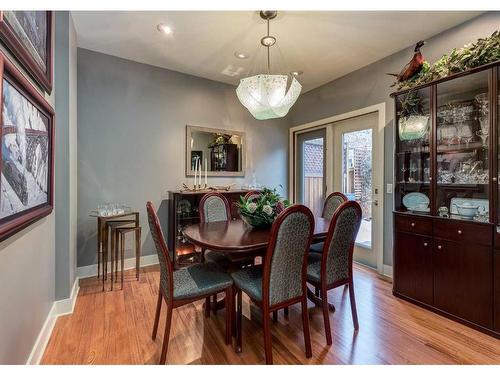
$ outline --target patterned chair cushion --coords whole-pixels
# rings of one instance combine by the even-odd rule
[[[263,269],[262,265],[258,265],[244,268],[238,271],[231,274],[234,283],[237,288],[243,291],[253,299],[258,301],[262,301],[262,287]]]
[[[331,197],[325,202],[324,207],[323,217],[330,220],[332,219],[335,212],[338,207],[343,203],[344,203],[344,199],[340,196],[335,195]]]
[[[307,275],[307,279],[308,281],[312,281],[318,283],[320,282],[320,277],[321,263],[322,255],[319,253],[309,253],[308,258]]]
[[[301,212],[293,212],[283,220],[279,229],[271,263],[269,293],[269,304],[273,305],[301,296],[303,292],[302,275],[302,270],[305,254],[308,249],[309,235],[311,223],[310,223],[307,215]]]
[[[196,297],[202,295],[206,295],[222,291],[232,285],[233,281],[229,275],[223,272],[220,272],[218,267],[213,263],[204,263],[202,264],[198,264],[174,271],[173,275],[174,289],[174,299],[182,299]]]
[[[310,252],[320,253],[324,252],[323,251],[324,242],[323,241],[321,242],[315,243],[311,245],[310,250]]]
[[[204,208],[205,222],[210,222],[225,221],[230,220],[228,216],[225,202],[221,198],[217,196],[209,196],[204,203]]]

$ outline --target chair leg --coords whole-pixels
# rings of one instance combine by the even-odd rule
[[[278,320],[278,311],[276,310],[274,311],[273,311],[272,315],[273,323],[276,323]]]
[[[349,285],[349,292],[351,308],[352,315],[354,328],[357,332],[359,329],[359,325],[357,313],[355,298],[353,282],[352,279]]]
[[[158,293],[158,297],[156,311],[153,328],[152,337],[153,342],[156,338],[159,320],[162,302],[162,295],[160,291]]]
[[[210,296],[209,296],[205,298],[205,317],[208,318],[210,317],[210,307],[211,303],[210,300]]]
[[[325,333],[327,345],[331,345],[332,343],[331,329],[330,327],[329,312],[328,297],[326,289],[326,287],[322,286],[321,289],[322,305],[324,324],[325,329]]]
[[[236,341],[237,343],[236,348],[236,352],[239,353],[242,351],[242,291],[238,290],[236,295],[237,303],[237,309],[236,330],[237,334]]]
[[[115,282],[118,282],[118,264],[119,252],[118,241],[115,242],[115,248],[112,250],[115,251],[115,257],[116,261],[114,265],[115,278]],[[112,237],[114,233],[116,238],[120,237],[119,236],[118,231],[114,230],[113,232],[112,230]],[[113,264],[111,268],[112,270],[113,273]],[[122,240],[123,242],[123,237]]]
[[[310,335],[309,325],[309,321],[307,305],[307,297],[304,297],[301,303],[301,309],[303,325],[303,329],[305,346],[306,358],[311,358],[312,356],[311,340]]]
[[[167,311],[167,315],[165,327],[165,331],[163,341],[162,350],[160,360],[160,364],[166,364],[166,359],[168,348],[169,338],[173,311],[172,307],[168,305]]]
[[[140,263],[141,245],[141,228],[138,228],[136,232],[136,279],[139,280]]]
[[[233,287],[232,289],[232,293],[231,297],[232,301],[231,305],[232,307],[232,312],[231,310],[232,315],[231,319],[232,323],[232,336],[236,338],[237,330],[236,323],[237,317],[237,313],[236,309],[237,305],[236,300],[236,295],[237,291],[236,288]]]
[[[266,364],[273,364],[272,351],[271,335],[270,328],[270,320],[269,315],[267,310],[267,313],[263,313],[262,318],[263,322],[264,344],[265,352]]]
[[[225,303],[226,325],[226,345],[230,345],[232,341],[232,293],[232,287],[228,287],[225,291]]]
[[[284,309],[284,317],[288,318],[289,314],[289,309],[290,308],[286,307]]]

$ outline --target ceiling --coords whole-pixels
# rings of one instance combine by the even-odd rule
[[[184,11],[160,12],[74,11],[72,13],[80,47],[237,86],[240,79],[248,75],[266,71],[265,49],[260,44],[260,38],[266,34],[265,23],[259,16],[258,12]],[[476,16],[481,12],[302,12],[280,11],[277,18],[271,21],[270,34],[277,38],[277,43],[271,50],[272,73],[286,73],[299,70],[304,72],[299,78],[305,92],[367,65],[413,44],[420,39],[426,39]],[[167,36],[158,32],[156,27],[160,23],[165,23],[173,29],[173,33]],[[234,55],[236,51],[249,53],[251,57],[246,60],[237,59]]]

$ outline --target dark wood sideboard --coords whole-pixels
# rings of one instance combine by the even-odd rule
[[[395,98],[394,223],[393,295],[404,299],[500,339],[500,193],[498,181],[499,174],[500,94],[500,61],[391,95]]]
[[[168,214],[168,235],[167,242],[170,251],[173,251],[173,260],[175,269],[200,261],[200,249],[196,249],[195,246],[189,243],[182,234],[182,229],[186,226],[200,221],[198,209],[199,203],[202,197],[210,191],[199,191],[195,192],[187,191],[169,191]],[[240,217],[239,210],[236,204],[239,200],[240,196],[244,195],[250,190],[231,190],[229,191],[217,191],[226,197],[231,204],[232,218],[235,219]]]

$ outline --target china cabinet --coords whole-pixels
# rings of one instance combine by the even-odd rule
[[[205,190],[199,191],[169,191],[168,203],[168,236],[167,241],[169,250],[173,252],[173,261],[175,269],[194,263],[199,262],[201,249],[198,249],[185,238],[182,231],[187,225],[193,224],[199,222],[199,213],[198,208],[201,198],[209,191]],[[239,200],[240,196],[244,195],[250,190],[231,190],[229,191],[217,191],[226,197],[231,205],[231,215],[233,219],[240,218],[239,209],[236,204]]]
[[[395,101],[394,218],[394,295],[408,300],[500,338],[500,192],[497,179],[499,174],[499,93],[500,61],[407,90],[391,94]]]

